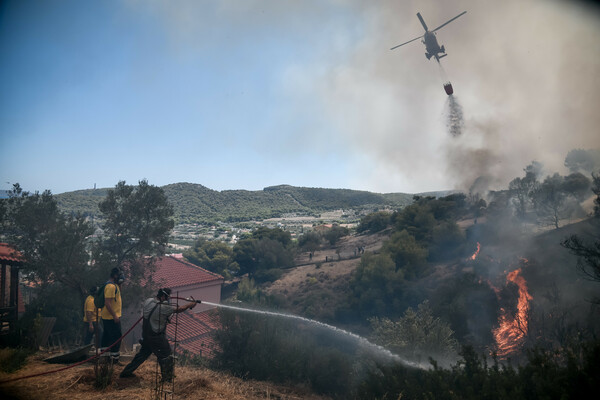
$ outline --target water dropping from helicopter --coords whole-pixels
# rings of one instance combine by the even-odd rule
[[[445,108],[446,108],[445,115],[446,113],[446,127],[448,131],[452,137],[457,137],[461,135],[464,129],[464,124],[463,111],[462,107],[455,96],[449,95],[447,99]]]

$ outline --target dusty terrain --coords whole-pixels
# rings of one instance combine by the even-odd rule
[[[335,310],[345,299],[352,273],[360,263],[361,251],[377,252],[388,237],[387,233],[369,235],[349,236],[341,239],[334,249],[332,248],[316,251],[311,259],[308,252],[299,254],[295,260],[297,267],[287,270],[281,278],[264,288],[265,293],[287,299],[288,303],[286,308],[291,312],[325,321],[333,320]]]
[[[348,236],[341,238],[335,247],[325,249],[316,251],[311,259],[308,252],[301,253],[296,257],[295,262],[297,266],[309,265],[313,265],[319,262],[326,263],[326,257],[328,261],[337,261],[341,256],[341,259],[361,258],[357,248],[361,247],[366,251],[375,252],[379,250],[384,242],[389,236],[389,231],[383,233],[379,233],[366,235]],[[339,250],[339,258],[337,253]]]
[[[138,369],[134,378],[120,379],[118,374],[124,366],[115,366],[111,385],[102,391],[94,388],[94,368],[91,363],[53,374],[8,383],[0,384],[0,399],[53,399],[76,400],[109,399],[113,400],[122,399],[132,400],[137,399],[154,399],[156,362],[149,360]],[[250,399],[304,399],[323,400],[328,398],[315,395],[303,390],[256,381],[239,379],[227,374],[216,372],[205,368],[177,367],[174,391],[173,399],[231,399],[235,400]],[[47,364],[32,356],[30,362],[22,369],[12,374],[0,373],[0,380],[8,379],[57,369],[62,366]]]

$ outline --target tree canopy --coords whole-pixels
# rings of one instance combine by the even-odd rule
[[[89,239],[93,232],[92,226],[82,215],[65,215],[60,212],[50,191],[31,193],[23,191],[18,184],[15,184],[8,199],[4,201],[3,230],[7,240],[19,250],[27,261],[23,269],[29,278],[43,286],[47,285],[53,282],[59,282],[83,295],[87,290],[87,284],[91,269],[89,265]]]
[[[228,279],[230,279],[239,272],[239,266],[237,262],[233,261],[233,249],[226,243],[219,241],[209,241],[200,237],[190,249],[186,250],[183,254],[188,261],[201,267],[217,273]]]
[[[152,256],[163,255],[173,223],[172,210],[162,190],[141,180],[137,186],[128,185],[124,182],[119,182],[114,189],[108,190],[106,198],[99,206],[103,216],[101,225],[95,230],[90,221],[81,214],[72,215],[61,212],[53,195],[48,191],[33,194],[25,192],[16,184],[8,199],[0,201],[4,239],[14,245],[24,256],[26,261],[22,269],[28,279],[33,280],[37,296],[28,308],[28,313],[34,315],[39,312],[45,315],[58,317],[57,327],[69,327],[80,320],[81,303],[72,301],[72,295],[78,295],[81,302],[90,287],[99,285],[107,279],[110,269],[114,267],[125,267],[127,277],[125,298],[133,298],[141,293],[140,281],[148,278],[152,265]]]
[[[290,233],[278,228],[270,228],[262,227],[255,230],[250,237],[244,238],[238,241],[233,249],[233,259],[239,266],[239,271],[242,275],[247,273],[258,281],[274,280],[280,276],[279,269],[292,267],[294,263],[293,247]]]

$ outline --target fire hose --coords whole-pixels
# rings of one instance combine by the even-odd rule
[[[112,344],[99,353],[87,359],[68,366],[53,370],[25,376],[18,377],[0,381],[0,384],[36,377],[55,373],[59,372],[81,365],[101,356],[103,354],[107,352],[118,343],[131,332],[136,325],[142,321],[143,317],[141,317],[129,328],[130,329]]]
[[[174,299],[185,300],[190,302],[194,302],[198,304],[200,304],[203,302],[200,300],[196,300],[192,297],[191,296],[187,298],[178,297],[174,296],[169,297],[172,299]]]

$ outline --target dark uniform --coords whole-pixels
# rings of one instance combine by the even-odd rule
[[[141,348],[130,363],[122,370],[120,377],[126,377],[133,376],[133,372],[152,354],[155,354],[161,368],[162,377],[163,381],[171,380],[173,373],[173,360],[171,356],[171,349],[166,336],[166,325],[176,309],[166,301],[162,302],[154,298],[149,298],[144,302],[143,311],[143,322]]]

